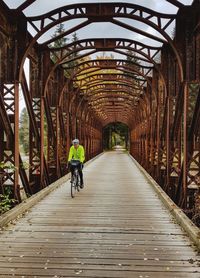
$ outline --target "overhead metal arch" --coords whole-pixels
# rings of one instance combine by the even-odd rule
[[[116,95],[119,91],[119,94],[123,92],[125,92],[129,91],[133,93],[134,94],[138,95],[142,95],[143,91],[143,89],[141,89],[141,90],[137,88],[135,91],[134,87],[131,88],[133,88],[132,90],[128,83],[122,82],[117,84],[115,88],[114,86],[109,89],[109,85],[113,85],[112,84],[108,82],[109,83],[104,83],[105,87],[104,89],[102,88],[98,88],[99,85],[100,87],[102,83],[100,80],[99,83],[94,83],[91,85],[95,85],[89,88],[85,88],[85,92],[83,93],[86,97],[87,96],[93,95],[100,92],[106,92],[104,93],[111,91],[116,93]],[[121,87],[121,89],[118,87],[117,86],[124,86],[124,88]],[[130,87],[130,90],[126,90],[128,89],[126,87]],[[94,87],[97,89],[92,89]]]
[[[112,91],[108,92],[110,91],[99,91],[101,92],[97,92],[94,94],[89,95],[91,96],[87,96],[87,99],[89,99],[89,102],[98,100],[99,99],[103,97],[107,97],[107,98],[111,97],[122,98],[127,98],[131,99],[136,98],[134,99],[138,98],[138,94],[133,94],[133,93],[128,91],[118,92],[117,94]]]
[[[147,81],[147,77],[141,73],[141,77],[137,77],[133,78],[129,75],[125,73],[100,73],[98,74],[93,74],[89,76],[84,77],[83,79],[78,80],[76,81],[81,83],[80,84],[84,82],[84,84],[87,84],[89,81],[90,85],[91,83],[99,80],[106,81],[114,81],[117,83],[119,79],[119,83],[120,81],[124,81],[128,83],[133,83],[132,80],[139,82],[141,82],[140,81],[144,83]],[[139,73],[139,71],[135,71],[135,73]],[[80,85],[80,89],[82,86],[83,85]],[[143,77],[144,77],[144,79],[140,78]]]
[[[139,94],[142,90],[142,86],[140,89],[139,87],[137,88],[131,84],[127,84],[123,83],[115,85],[111,84],[104,84],[103,86],[101,82],[99,87],[98,83],[97,85],[91,85],[88,89],[87,95],[84,97],[93,97],[95,91],[95,94],[110,92],[118,92],[118,95],[121,95],[121,91],[123,93],[129,94],[131,96],[138,96],[138,92],[137,94],[133,94],[133,89],[135,92],[135,90],[139,92]],[[63,93],[65,93],[66,88],[68,84],[66,83],[65,83],[63,88],[61,91],[58,103],[59,103],[59,107],[61,105],[62,97]],[[73,93],[73,98],[70,102],[69,110],[71,110],[70,106],[71,107],[73,100],[75,100],[75,97],[76,93]],[[90,89],[92,94],[91,96],[90,94]],[[80,89],[77,89],[77,93],[78,91]],[[105,88],[102,88],[103,87]]]
[[[133,89],[134,91],[135,89],[139,90],[139,88],[135,88],[132,83],[128,78],[127,82],[126,79],[121,79],[120,81],[119,77],[118,80],[117,78],[118,84],[116,84],[115,89],[119,91],[120,90],[122,89],[122,85],[124,85],[127,91],[127,87],[129,87]],[[93,86],[93,90],[92,88],[93,93],[95,92],[94,87],[95,84],[98,85],[96,82],[100,82],[101,85],[103,85],[102,83],[102,79],[95,79],[95,83],[94,81],[93,84],[90,80],[90,87],[87,88],[90,90],[92,85]],[[109,80],[113,79],[111,80],[115,80],[117,79],[112,77],[114,76],[110,75],[109,75],[111,79],[109,79]],[[103,78],[104,82],[106,82],[105,79],[106,78]],[[61,92],[61,95],[62,95],[64,88]],[[121,76],[118,73],[118,77]],[[149,83],[149,86],[151,86],[151,83]],[[139,92],[141,92],[142,86],[140,90]],[[59,98],[61,101],[61,97]],[[99,76],[102,77],[102,75]]]
[[[128,91],[130,88],[130,90],[134,89],[133,90],[141,92],[143,89],[144,88],[140,86],[136,87],[135,85],[128,84],[122,83],[124,84],[115,84],[117,85],[111,84],[106,84],[98,83],[100,84],[90,85],[92,86],[87,86],[88,94],[91,92],[95,91],[94,90],[98,92],[98,91],[102,91],[102,90],[106,91],[109,90],[109,91],[111,90],[116,92],[119,91],[119,92],[122,91]]]
[[[116,47],[120,49],[127,49],[135,52],[138,53],[146,58],[146,62],[152,63],[159,73],[165,85],[165,81],[162,73],[156,62],[155,62],[153,58],[159,53],[160,49],[159,47],[150,47],[144,44],[138,43],[137,42],[133,40],[119,39],[115,39],[111,38],[113,39],[93,39],[81,40],[70,44],[60,49],[72,49],[72,52],[68,53],[63,56],[62,57],[62,52],[60,58],[51,69],[46,80],[45,87],[45,93],[46,91],[47,85],[51,75],[57,66],[57,65],[61,63],[65,64],[67,63],[63,61],[67,57],[71,55],[71,54],[80,50],[84,50],[86,48],[91,49],[89,48],[94,48],[97,50],[102,50],[104,46],[106,50],[112,46],[116,48]],[[141,57],[135,56],[131,57],[136,59],[141,60]],[[143,72],[146,66],[139,65]],[[85,63],[90,65],[90,63],[86,61]],[[111,65],[113,62],[113,60],[110,60]],[[127,63],[131,64],[131,60],[129,63],[127,60]],[[123,53],[124,54],[128,56],[130,56],[130,55]],[[78,68],[81,67],[81,63],[78,67]],[[81,57],[77,57],[78,60]],[[136,64],[133,61],[132,64]],[[153,52],[151,51],[157,51],[155,52],[151,53]],[[147,74],[149,73],[147,70]],[[106,63],[109,63],[109,59],[108,62]],[[94,64],[96,65],[95,61]],[[76,47],[79,46],[79,48]]]
[[[106,114],[105,118],[104,116],[100,111],[99,114],[97,108],[96,109],[97,112],[95,114],[101,118],[102,126],[103,127],[108,123],[117,122],[115,121],[122,122],[124,121],[122,120],[126,118],[126,124],[130,127],[132,127],[133,123],[132,124],[133,118],[135,116],[130,117],[130,116],[132,113],[133,112],[129,109],[128,108],[124,110],[124,111],[119,117],[119,115],[121,108],[120,106],[117,110],[117,108],[114,110],[108,109],[106,110]]]
[[[58,61],[54,64],[62,64],[66,65],[69,61],[70,60],[64,60],[72,54],[76,53],[83,50],[90,49],[94,49],[97,51],[95,52],[109,50],[114,52],[118,49],[123,49],[132,51],[141,55],[141,56],[133,56],[129,53],[123,53],[124,55],[129,56],[136,59],[138,61],[144,61],[144,62],[153,64],[156,69],[161,73],[157,63],[154,59],[159,53],[159,52],[161,48],[159,47],[151,47],[141,43],[139,43],[133,40],[127,39],[118,38],[114,39],[115,38],[107,39],[90,39],[82,40],[71,43],[61,48],[59,48],[59,54]],[[56,52],[55,49],[50,48],[50,51]],[[75,58],[80,60],[80,59],[79,55]],[[66,50],[70,50],[70,51],[66,53]],[[146,66],[140,65],[142,68]],[[141,57],[142,55],[145,59],[141,59],[143,58]],[[67,67],[63,67],[66,68],[67,70]],[[134,64],[137,65],[137,63]]]
[[[57,51],[60,54],[56,57],[62,61],[66,58],[65,57],[69,56],[74,53],[84,50],[92,49],[96,49],[98,51],[111,51],[115,49],[124,49],[131,50],[140,54],[146,57],[147,59],[152,61],[152,63],[154,62],[153,58],[157,55],[161,49],[161,47],[157,47],[144,44],[134,40],[121,38],[99,38],[93,39],[95,38],[90,38],[88,39],[78,40],[74,42],[67,44],[64,46],[58,48],[50,47],[50,51],[56,56]],[[141,58],[137,57],[138,61]]]
[[[83,88],[81,83],[80,85],[80,88],[86,90],[85,94],[87,95],[87,90],[91,88],[90,87],[96,85],[100,85],[109,84],[109,82],[114,82],[114,85],[121,85],[125,84],[128,86],[133,87],[134,85],[134,84],[131,79],[132,78],[125,78],[128,76],[124,75],[116,74],[116,78],[114,74],[98,74],[100,75],[95,75],[90,78],[88,78],[84,79]],[[147,78],[145,79],[139,79],[138,81],[148,82],[146,83],[151,87],[152,85],[149,79]],[[89,87],[87,87],[88,83],[89,85]],[[134,78],[133,80],[135,80]]]
[[[92,99],[88,100],[88,104],[92,104],[92,107],[98,107],[105,104],[105,105],[108,104],[113,106],[117,106],[119,102],[123,107],[124,104],[124,108],[127,104],[129,105],[133,108],[135,105],[134,99],[129,99],[131,98],[123,96],[119,97],[118,97],[111,95],[113,96],[106,97],[108,96],[102,96],[94,100],[95,99]],[[126,102],[124,103],[122,102],[126,100]],[[103,112],[104,110],[104,106],[102,110]]]
[[[147,57],[146,58],[146,60],[147,62],[150,56],[151,61],[158,70],[159,71],[160,71],[152,57],[157,54],[160,48],[156,47],[151,49],[143,44],[139,44],[139,46],[137,42],[131,40],[115,39],[111,39],[111,41],[108,40],[106,43],[105,40],[101,39],[94,40],[92,43],[90,39],[88,40],[83,40],[73,43],[69,45],[68,49],[72,48],[74,51],[74,48],[77,52],[77,44],[79,47],[79,49],[83,49],[87,47],[90,48],[92,44],[93,46],[97,44],[99,48],[100,46],[99,51],[102,47],[102,43],[105,45],[109,44],[109,47],[114,44],[123,48],[124,49],[126,49],[127,45],[129,47],[134,45],[134,51],[137,52],[139,51],[142,56],[143,53],[141,50],[142,48],[144,52],[146,52],[143,56]],[[63,60],[64,60],[66,56],[70,56],[71,52],[69,53],[60,59],[59,63],[58,61],[57,64],[58,64]],[[52,67],[51,72],[53,72],[56,67],[56,63],[53,68]],[[155,53],[151,53],[151,51],[156,51]],[[49,74],[49,79],[51,75],[52,74]],[[47,86],[48,78],[47,80],[46,84]],[[143,69],[142,65],[140,68],[142,67],[142,69]],[[90,86],[92,85],[94,84],[90,84]],[[112,63],[111,60],[110,63]],[[80,84],[80,79],[79,82]],[[105,80],[104,83],[106,82]]]
[[[116,109],[114,112],[114,107],[116,107],[112,105],[110,106],[110,103],[112,103],[112,101],[109,102],[109,96],[105,96],[105,103],[99,103],[97,101],[94,105],[95,110],[96,109],[98,108],[99,110],[102,106],[102,109],[101,114],[104,111],[105,114],[110,117],[110,121],[111,123],[113,118],[114,120],[116,116]],[[133,126],[133,120],[131,119],[135,118],[135,112],[134,110],[139,106],[137,105],[133,105],[133,98],[128,104],[130,105],[128,113],[126,113],[127,118],[128,116],[129,122],[128,126]],[[124,116],[123,111],[127,112],[126,108],[125,111],[122,103],[120,103],[120,109],[118,105],[117,111],[118,109],[118,118],[120,122],[122,120],[120,120],[122,116],[123,114]],[[92,100],[99,97],[99,98],[103,98],[104,97],[104,93],[98,95],[91,95],[89,100],[88,99],[88,103],[92,105],[92,104],[90,101],[90,99]],[[145,99],[144,99],[141,97],[140,96],[139,101],[140,103],[144,105],[144,103]],[[126,93],[126,98],[128,94],[133,97],[129,91],[127,95]],[[105,104],[106,103],[108,104],[107,107],[107,108],[105,108]],[[103,124],[105,124],[105,120],[104,119]],[[108,110],[108,109],[109,106],[110,108],[110,110]],[[149,102],[148,98],[147,101],[148,102]],[[121,97],[119,96],[118,96],[119,98]],[[122,99],[124,97],[123,95]],[[135,109],[132,108],[135,107]],[[112,93],[111,96],[112,98]],[[112,113],[110,112],[113,111]],[[117,96],[116,97],[117,99]],[[129,98],[130,100],[130,97]]]
[[[27,0],[24,2],[19,6],[18,6],[16,10],[19,12],[23,11],[24,10],[28,7],[37,0]]]
[[[169,44],[172,48],[176,57],[178,62],[181,80],[183,81],[183,69],[181,59],[177,49],[174,43],[170,37],[165,30],[175,19],[176,15],[165,14],[159,13],[147,8],[137,5],[126,3],[112,3],[104,3],[103,5],[98,3],[82,4],[78,4],[66,6],[56,9],[48,13],[39,16],[31,17],[27,17],[28,21],[37,33],[33,38],[24,53],[19,70],[19,80],[21,80],[22,74],[22,70],[24,62],[30,50],[40,36],[56,25],[63,22],[71,19],[80,18],[88,18],[86,25],[87,24],[98,21],[106,21],[111,22],[118,25],[123,25],[122,27],[130,29],[132,27],[113,19],[113,17],[128,18],[136,20],[144,23],[150,26],[161,34]],[[151,21],[152,18],[156,19],[155,22]],[[154,39],[159,40],[159,37]],[[39,23],[37,27],[36,22]]]
[[[115,80],[117,79],[112,77],[114,76],[110,74],[110,78],[111,76],[113,80]],[[96,94],[97,93],[98,95],[98,92],[97,92],[93,90],[93,97],[95,93]],[[127,87],[125,88],[128,88],[128,86],[129,85],[129,86],[132,85],[130,81],[130,84],[127,84],[126,83]],[[118,96],[122,95],[120,93],[119,92]],[[105,78],[103,78],[103,79],[105,83]],[[102,85],[102,81],[100,79],[100,81]],[[90,84],[91,85],[94,85],[92,84],[91,83],[90,81]],[[118,92],[119,90],[119,88],[117,88]],[[95,107],[93,104],[93,109]],[[148,84],[151,86],[151,83]],[[118,74],[117,74],[118,76],[120,75]],[[100,75],[101,77],[103,76],[101,75]],[[89,100],[88,103],[90,103]],[[116,89],[116,85],[115,88]],[[96,75],[95,76],[96,78]],[[124,83],[124,80],[123,81]],[[107,96],[108,98],[108,95]],[[104,108],[105,110],[105,107]]]
[[[35,2],[37,0],[25,0],[21,5],[17,7],[18,12],[19,11],[22,11],[27,8]],[[168,2],[173,5],[179,8],[185,7],[183,6],[185,5],[176,0],[166,0],[166,2]]]
[[[156,26],[160,28],[161,30],[165,30],[176,16],[175,14],[166,14],[157,12],[145,7],[134,4],[126,3],[118,2],[120,3],[111,2],[113,3],[90,3],[74,4],[61,7],[44,14],[36,16],[27,17],[28,21],[32,24],[33,28],[39,33],[42,32],[46,32],[50,28],[55,25],[55,22],[59,23],[74,18],[83,18],[87,17],[92,21],[99,21],[103,20],[105,21],[110,20],[110,17],[126,17],[137,20],[141,20],[150,25],[153,23],[149,20],[153,17],[157,18]],[[164,21],[164,26],[162,26],[162,20],[168,19],[168,22]],[[38,22],[40,24],[34,24],[34,22]]]
[[[103,99],[102,97],[102,102],[100,103],[95,103],[93,107],[99,108],[103,106],[102,112],[104,112],[108,109],[109,109],[114,112],[116,110],[120,109],[120,115],[121,113],[123,114],[126,110],[126,108],[130,109],[133,113],[133,111],[132,107],[133,108],[131,100],[130,102],[129,102],[122,103],[122,102],[115,100],[116,101],[112,100]]]
[[[100,80],[95,81],[92,83],[90,82],[87,88],[87,85],[84,89],[85,91],[86,89],[86,91],[85,95],[89,95],[90,93],[95,92],[92,88],[93,87],[98,86],[102,86],[104,85],[108,87],[108,85],[112,85],[112,83],[111,82],[109,83],[109,79],[107,83],[106,84],[106,80],[104,84],[102,81],[102,79],[98,79]],[[121,80],[119,79],[117,84],[115,85],[118,86],[124,86],[131,87],[131,82],[125,80]],[[121,89],[116,87],[115,88],[116,93],[117,91],[121,91]],[[140,92],[140,93],[144,91],[142,90],[136,90]],[[132,88],[134,88],[133,85]],[[103,88],[99,89],[102,90],[102,89]],[[110,80],[110,82],[111,81],[113,80]],[[106,91],[105,89],[104,91]]]
[[[74,74],[77,76],[81,75],[81,72],[87,70],[91,68],[98,69],[121,69],[125,68],[130,69],[134,68],[134,66],[137,66],[143,69],[149,70],[153,69],[153,66],[142,65],[134,62],[135,61],[128,61],[124,59],[98,59],[94,60],[90,59],[92,60],[82,62],[77,65],[77,70]]]
[[[97,100],[103,96],[107,97],[107,98],[111,97],[120,98],[128,97],[129,99],[133,99],[137,100],[142,96],[135,93],[134,93],[131,91],[126,90],[122,91],[116,93],[116,91],[102,90],[104,91],[101,90],[97,91],[93,92],[95,93],[91,93],[91,94],[86,96],[85,98],[88,99],[88,102],[92,100]]]
[[[78,82],[78,84],[81,80],[81,77],[85,75],[87,75],[88,78],[96,74],[99,75],[99,74],[107,72],[108,74],[112,74],[112,71],[117,74],[126,74],[134,79],[135,76],[138,75],[137,72],[134,71],[134,67],[130,66],[124,62],[124,65],[117,65],[118,60],[115,60],[111,61],[111,66],[105,66],[97,68],[94,66],[93,68],[94,63],[88,63],[87,66],[82,69],[79,70],[73,74],[73,78],[70,79]],[[150,74],[152,74],[152,67],[148,68],[146,72],[146,68],[140,68],[140,71],[138,72],[142,72],[142,76],[147,76]],[[87,71],[90,70],[89,72]]]
[[[179,8],[185,7],[183,6],[185,5],[180,2],[176,0],[166,0],[166,1]]]

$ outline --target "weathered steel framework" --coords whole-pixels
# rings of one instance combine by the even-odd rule
[[[102,130],[108,123],[119,122],[126,123],[130,131],[130,152],[138,161],[165,190],[178,205],[188,211],[194,211],[198,202],[200,182],[200,1],[195,0],[191,6],[185,6],[178,1],[173,0],[167,1],[179,9],[177,14],[169,14],[159,13],[138,5],[127,3],[83,3],[61,7],[40,16],[28,17],[22,12],[36,0],[26,0],[17,9],[11,10],[1,1],[0,6],[0,126],[2,131],[0,135],[0,161],[9,162],[15,167],[15,171],[1,169],[0,191],[4,192],[5,187],[10,187],[14,197],[20,202],[21,198],[19,176],[27,197],[35,193],[66,173],[66,157],[72,138],[79,137],[86,150],[86,158],[90,159],[102,151]],[[150,45],[124,38],[89,38],[78,40],[60,47],[52,47],[52,43],[78,30],[96,22],[108,22],[146,37],[161,46]],[[25,171],[19,149],[19,91],[23,93],[29,117],[29,172]],[[57,36],[39,43],[39,39],[56,25],[73,19],[81,19],[79,23]],[[92,58],[90,56],[102,51],[108,51],[125,58]],[[156,35],[138,28],[124,20],[143,23],[155,30]],[[169,35],[168,29],[173,23],[175,27],[174,39]],[[29,66],[29,81],[24,66],[28,60]],[[46,137],[48,142],[46,151],[44,151]],[[32,35],[27,30],[29,25],[32,29]],[[47,124],[47,134],[44,133]]]

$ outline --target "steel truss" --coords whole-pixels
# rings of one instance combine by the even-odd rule
[[[79,137],[86,150],[86,158],[90,159],[102,151],[102,130],[107,124],[118,121],[127,124],[130,130],[130,152],[163,188],[176,203],[192,216],[198,209],[200,181],[200,69],[200,2],[195,0],[192,6],[185,6],[178,1],[167,1],[179,9],[178,15],[159,13],[138,5],[123,3],[90,3],[65,6],[40,16],[26,17],[22,12],[35,1],[27,0],[15,10],[9,10],[2,0],[0,4],[0,17],[2,21],[0,28],[0,126],[2,131],[0,135],[0,161],[8,162],[12,167],[0,169],[0,193],[4,193],[8,187],[13,197],[20,202],[23,190],[27,196],[31,195],[45,187],[66,173],[66,157],[72,138]],[[161,44],[157,47],[143,44],[137,41],[123,38],[89,38],[77,41],[58,48],[53,48],[50,44],[58,39],[95,22],[109,22],[137,33]],[[29,117],[29,166],[28,171],[24,169],[19,149],[19,93],[22,89]],[[57,37],[47,40],[41,44],[38,43],[39,38],[56,25],[73,19],[82,19],[83,21]],[[83,59],[87,56],[101,51],[110,51],[122,55],[124,59]],[[153,35],[126,23],[123,19],[142,22],[157,31],[160,35]],[[167,28],[175,23],[175,39],[170,38]],[[24,65],[25,61],[29,61],[29,69],[30,81],[26,77]],[[27,25],[31,25],[35,32],[33,36],[27,34]],[[52,55],[57,60],[53,63],[51,59]],[[66,70],[71,74],[66,76]],[[82,58],[83,62],[76,63]]]

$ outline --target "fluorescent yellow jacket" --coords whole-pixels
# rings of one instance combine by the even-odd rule
[[[84,149],[82,145],[79,145],[77,149],[73,146],[70,147],[69,155],[68,157],[68,161],[71,161],[71,159],[78,160],[83,163],[85,159],[85,153]]]

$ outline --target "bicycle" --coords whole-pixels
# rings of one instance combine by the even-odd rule
[[[74,198],[76,193],[80,191],[80,178],[78,170],[78,167],[77,167],[80,163],[80,161],[78,160],[71,160],[70,163],[71,167],[74,167],[73,176],[72,174],[71,181],[71,197]]]

